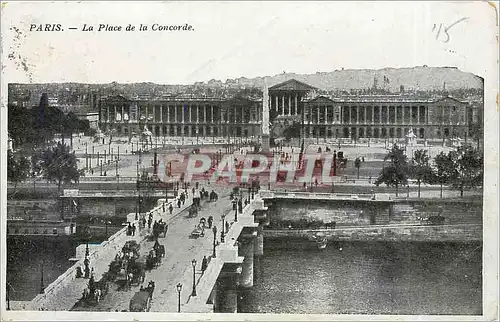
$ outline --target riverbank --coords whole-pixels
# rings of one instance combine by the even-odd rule
[[[483,234],[482,224],[464,224],[442,225],[423,225],[381,225],[349,227],[344,227],[333,229],[264,229],[264,235],[265,241],[270,242],[278,241],[282,239],[297,238],[313,240],[313,236],[317,233],[323,233],[329,241],[398,241],[421,242],[482,242]]]

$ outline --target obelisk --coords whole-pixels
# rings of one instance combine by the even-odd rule
[[[265,152],[269,152],[270,144],[270,140],[269,117],[269,99],[267,83],[267,79],[265,78],[264,79],[263,98],[263,102],[262,129],[262,134],[261,138],[262,146],[262,151]]]

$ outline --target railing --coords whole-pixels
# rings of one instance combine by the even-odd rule
[[[354,194],[332,193],[318,193],[298,192],[294,192],[268,191],[261,191],[261,197],[266,199],[283,198],[289,198],[293,199],[297,198],[304,199],[308,199],[315,198],[331,200],[336,200],[340,199],[343,200],[347,199],[352,200],[372,200],[374,195],[372,194]]]
[[[101,181],[108,182],[114,182],[118,181],[123,182],[135,182],[137,181],[137,177],[127,177],[117,176],[119,177],[113,176],[81,176],[79,179],[80,182],[98,182],[96,181],[103,182]]]

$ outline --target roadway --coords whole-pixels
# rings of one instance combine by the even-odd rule
[[[229,214],[225,219],[230,221],[234,220],[232,206],[229,197],[230,189],[222,187],[214,189],[219,195],[218,202],[211,202],[203,201],[201,210],[197,217],[189,218],[186,210],[182,211],[169,225],[167,236],[159,238],[159,243],[165,245],[166,254],[158,268],[146,272],[145,284],[151,280],[155,281],[156,287],[153,297],[151,311],[162,312],[177,312],[178,301],[176,287],[179,282],[183,284],[181,303],[185,304],[189,299],[192,288],[193,279],[192,258],[197,260],[196,274],[198,279],[201,275],[201,263],[204,255],[210,258],[213,248],[213,232],[205,228],[205,237],[190,238],[191,233],[202,217],[208,218],[211,214],[214,218],[214,223],[218,229],[218,236],[216,240],[220,240],[221,222],[221,213]],[[79,311],[121,311],[129,309],[129,303],[135,292],[139,290],[140,286],[133,286],[128,289],[123,289],[113,284],[108,294],[95,306],[76,305],[72,310]],[[141,242],[141,257],[146,256],[155,243],[146,239]],[[156,213],[155,220],[163,217],[166,221],[166,213]]]

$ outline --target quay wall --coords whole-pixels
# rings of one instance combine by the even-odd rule
[[[266,241],[278,239],[297,238],[312,240],[314,235],[319,232],[324,233],[326,238],[330,241],[391,241],[398,242],[402,241],[415,242],[481,242],[483,233],[482,224],[465,224],[457,225],[419,225],[389,226],[357,227],[329,229],[303,229],[282,229],[264,230],[264,237]]]

